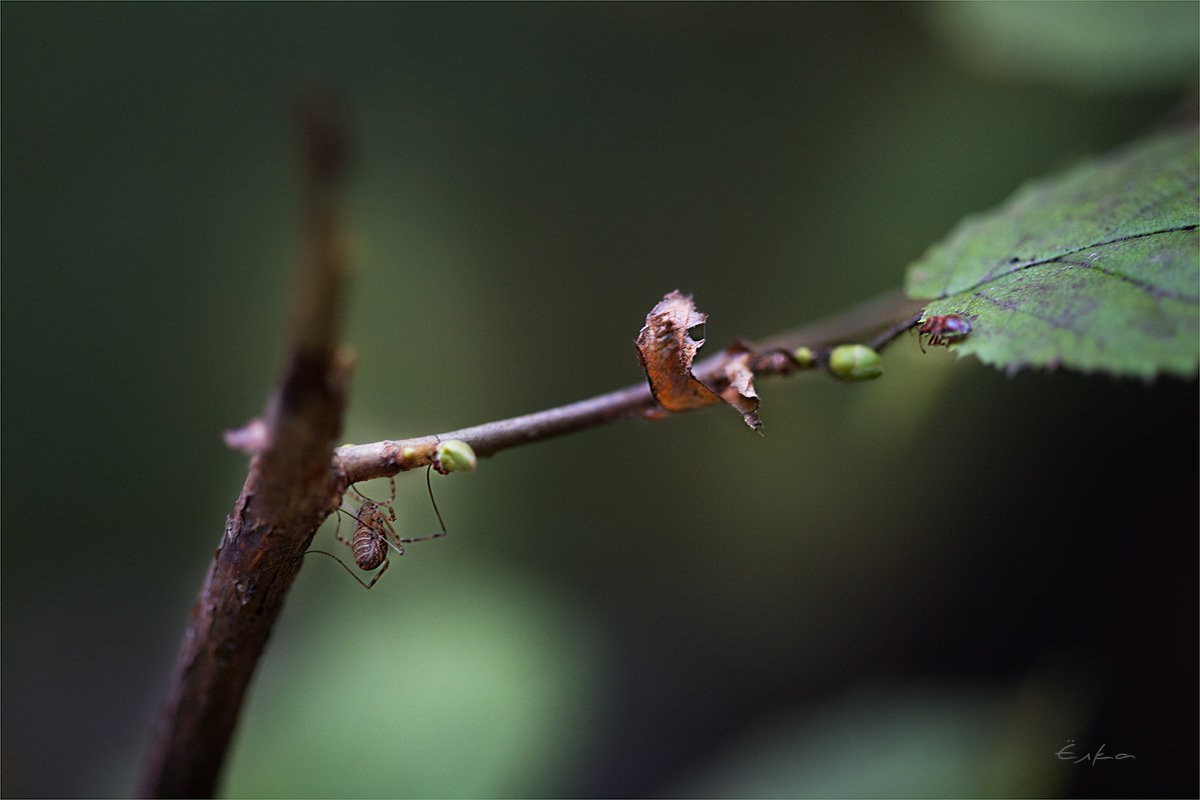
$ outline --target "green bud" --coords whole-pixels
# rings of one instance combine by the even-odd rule
[[[793,357],[796,361],[799,368],[804,369],[811,368],[814,364],[815,360],[815,356],[812,350],[807,347],[799,347],[793,353]]]
[[[857,345],[841,345],[833,349],[829,358],[829,369],[835,376],[848,381],[858,381],[874,379],[882,375],[883,371],[880,354],[867,346]]]
[[[458,471],[472,471],[476,468],[477,458],[475,453],[469,444],[460,440],[451,440],[437,444],[436,457],[435,469],[443,474]]]

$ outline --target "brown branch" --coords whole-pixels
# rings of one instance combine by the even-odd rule
[[[138,789],[143,796],[212,796],[249,680],[306,550],[320,522],[339,505],[342,488],[329,464],[340,431],[348,367],[337,353],[335,340],[343,263],[337,229],[338,190],[345,172],[347,147],[340,115],[330,99],[311,97],[299,108],[306,181],[303,190],[305,242],[289,320],[287,364],[258,429],[259,447],[194,606],[150,747]]]
[[[510,448],[628,418],[661,417],[667,413],[658,407],[645,381],[625,388],[557,408],[444,433],[403,440],[344,446],[335,451],[335,467],[344,477],[346,485],[432,464],[437,442],[455,439],[467,442],[481,458]],[[739,347],[750,349],[755,377],[787,375],[800,369],[789,353],[802,345],[815,349],[814,367],[822,368],[830,346],[857,341],[854,337],[871,332],[864,341],[875,349],[882,349],[914,324],[924,303],[907,299],[899,292],[884,295],[833,317],[764,340],[758,344],[739,343]],[[693,371],[698,378],[719,392],[728,382],[723,368],[731,356],[730,349],[697,362]]]

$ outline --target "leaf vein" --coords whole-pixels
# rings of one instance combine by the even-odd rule
[[[1193,224],[1173,226],[1135,234],[1128,235],[1091,243],[1069,250],[1039,259],[1015,263],[1007,270],[994,272],[990,271],[973,285],[962,291],[969,292],[979,289],[1004,277],[1015,274],[1028,268],[1055,263],[1067,263],[1060,260],[1065,257],[1088,250],[1109,246],[1152,236],[1177,232],[1196,231],[1200,226]]]
[[[1059,264],[1070,267],[1077,267],[1096,271],[1104,275],[1132,285],[1141,290],[1159,299],[1172,299],[1195,304],[1200,304],[1200,296],[1194,296],[1164,289],[1150,283],[1117,271],[1106,268],[1088,261],[1069,261],[1060,259],[1049,263]]]

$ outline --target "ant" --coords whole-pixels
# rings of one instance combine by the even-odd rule
[[[392,523],[398,519],[393,505],[395,500],[395,478],[390,476],[391,494],[387,501],[375,501],[367,497],[351,485],[350,490],[360,499],[360,507],[354,515],[340,506],[337,510],[355,519],[354,535],[350,541],[340,535],[340,515],[334,535],[336,539],[352,549],[356,565],[364,572],[380,568],[369,582],[365,582],[334,554],[321,550],[311,549],[307,552],[327,555],[335,560],[366,589],[371,589],[387,569],[390,563],[387,552],[389,545],[399,556],[404,554],[403,544],[428,540],[446,535],[447,531],[432,492],[430,470],[427,470],[427,489],[441,528],[439,532],[420,537],[406,538],[399,537]]]
[[[918,342],[924,354],[925,348],[921,337],[928,336],[928,346],[944,346],[961,341],[971,332],[972,326],[970,322],[956,314],[939,316],[931,316],[922,324],[918,331]]]

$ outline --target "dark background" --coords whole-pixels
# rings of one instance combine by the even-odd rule
[[[344,438],[361,442],[438,432],[569,402],[641,379],[632,343],[648,309],[672,288],[695,295],[712,347],[817,320],[900,285],[905,267],[965,215],[998,204],[1023,181],[1138,135],[1195,96],[1197,5],[623,5],[5,4],[1,7],[3,115],[3,629],[1,793],[7,796],[128,795],[192,601],[246,471],[245,457],[222,447],[221,432],[259,414],[277,371],[295,237],[297,182],[288,104],[306,85],[334,85],[351,105],[360,157],[347,211],[360,257],[344,333],[359,355]],[[1003,374],[904,339],[886,352],[884,379],[854,387],[811,376],[762,384],[764,439],[719,408],[658,423],[625,423],[512,451],[434,485],[451,536],[412,548],[369,594],[325,558],[305,565],[255,678],[225,774],[230,796],[780,796],[1197,795],[1197,384],[1068,374]],[[422,478],[400,477],[400,529],[409,536],[435,529]],[[1075,765],[1054,755],[1072,740],[1074,752],[1137,757]]]

